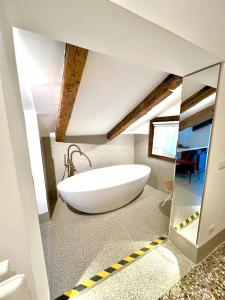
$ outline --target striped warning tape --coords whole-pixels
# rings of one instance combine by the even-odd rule
[[[180,223],[175,226],[174,229],[178,231],[182,229],[191,223],[200,216],[200,214],[198,211],[194,213],[186,219]]]
[[[167,241],[167,237],[161,236],[163,237],[161,237],[146,245],[142,248],[138,250],[109,267],[90,278],[82,282],[78,285],[72,289],[65,291],[64,294],[54,300],[63,300],[72,299],[77,296],[84,292],[85,292],[92,287],[96,286],[98,283],[107,278],[113,274],[117,271],[121,269],[135,261],[140,257],[147,253],[148,252],[154,249],[159,245],[164,243]]]

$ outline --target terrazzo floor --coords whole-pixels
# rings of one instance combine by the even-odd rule
[[[225,243],[220,246],[211,254],[203,261],[191,270],[188,274],[163,296],[158,300],[180,300],[184,299],[197,300],[220,300],[225,299]]]
[[[73,287],[138,249],[160,236],[168,233],[169,223],[169,208],[166,204],[162,209],[160,206],[167,194],[146,185],[144,192],[138,198],[128,205],[118,210],[109,213],[97,215],[89,215],[74,213],[59,198],[51,221],[41,225],[42,236],[50,289],[51,299],[54,299],[68,289]],[[85,293],[78,297],[82,300],[108,300],[157,299],[162,295],[192,268],[193,264],[176,249],[171,242],[167,242],[117,273]]]

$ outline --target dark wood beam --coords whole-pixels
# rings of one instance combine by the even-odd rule
[[[111,140],[117,136],[127,128],[138,119],[144,115],[154,107],[166,98],[172,93],[171,89],[172,90],[176,89],[182,82],[182,77],[170,74],[167,78],[160,83],[143,101],[139,104],[123,119],[107,134],[107,138]]]
[[[193,126],[205,121],[206,121],[213,118],[214,112],[214,105],[211,106],[206,108],[189,117],[185,119],[180,122],[179,131],[181,131],[189,127],[193,127]]]
[[[81,48],[73,45],[67,44],[66,46],[64,66],[63,77],[61,89],[61,97],[56,124],[56,142],[63,142],[65,138],[66,132],[72,112],[76,97],[78,91],[87,57],[88,51],[87,49]]]
[[[182,113],[194,106],[200,102],[207,97],[211,95],[216,92],[216,89],[212,87],[206,86],[199,91],[194,94],[183,102],[182,101],[181,109],[181,113]]]

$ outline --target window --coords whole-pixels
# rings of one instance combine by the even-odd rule
[[[176,156],[177,141],[179,128],[179,116],[170,116],[168,117],[159,117],[154,119],[150,121],[149,134],[149,157],[154,157],[170,161],[174,161]]]

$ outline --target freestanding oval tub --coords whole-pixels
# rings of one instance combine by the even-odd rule
[[[62,199],[70,206],[80,211],[88,213],[101,213],[111,211],[119,208],[129,203],[142,192],[150,174],[151,169],[148,166],[131,164],[132,165],[120,165],[101,168],[92,170],[77,174],[62,181],[56,186]]]

